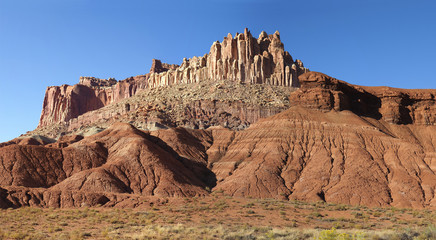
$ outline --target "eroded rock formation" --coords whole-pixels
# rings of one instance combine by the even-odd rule
[[[107,128],[114,122],[124,122],[129,123],[142,130],[154,130],[158,127],[163,128],[171,127],[206,128],[213,126],[222,126],[236,130],[244,129],[261,118],[268,117],[287,109],[289,105],[289,94],[296,89],[283,86],[276,86],[265,84],[241,84],[231,80],[221,81],[208,80],[199,83],[181,84],[174,86],[163,86],[156,88],[144,89],[133,96],[83,114],[68,121],[39,127],[33,131],[25,134],[25,136],[41,135],[50,138],[56,139],[66,134],[88,135]]]
[[[238,33],[234,38],[230,33],[221,43],[217,41],[212,46],[209,53],[201,57],[185,58],[180,66],[163,63],[153,58],[152,66],[148,74],[129,78],[118,82],[114,79],[100,79],[92,77],[81,77],[78,85],[72,86],[55,86],[47,88],[40,120],[39,127],[61,122],[66,122],[88,112],[132,96],[140,89],[153,88],[160,86],[166,86],[181,83],[196,83],[206,80],[229,80],[244,83],[251,83],[268,84],[280,86],[299,87],[298,76],[308,71],[300,60],[294,61],[290,54],[284,50],[284,46],[280,39],[279,31],[269,36],[263,31],[256,40],[249,31],[245,29],[244,33]]]
[[[180,65],[172,64],[162,63],[160,60],[156,59],[152,59],[152,65],[150,69],[150,73],[157,73],[165,72],[169,70],[175,70],[180,67],[178,66]]]
[[[76,86],[48,87],[39,128],[31,134],[0,144],[0,208],[31,206],[75,207],[100,205],[107,206],[137,206],[144,197],[183,197],[207,195],[212,191],[220,191],[232,196],[291,199],[373,206],[389,206],[413,208],[436,207],[436,90],[409,90],[384,87],[366,87],[349,84],[318,72],[308,72],[298,60],[294,61],[284,49],[278,32],[270,36],[262,32],[257,40],[247,31],[234,37],[229,34],[222,43],[214,42],[208,55],[183,60],[181,66],[165,64],[154,60],[149,74],[130,78],[122,81],[82,77]]]
[[[212,170],[216,175],[218,183],[215,189],[219,189],[231,195],[240,196],[287,198],[308,201],[322,201],[358,205],[412,207],[435,206],[436,200],[434,193],[436,180],[436,165],[434,139],[430,136],[436,132],[436,126],[392,125],[385,122],[358,116],[349,111],[325,112],[298,107],[293,107],[286,111],[258,122],[245,131],[234,133],[222,129],[214,139],[220,140],[209,148],[208,152],[220,152],[214,161]]]
[[[65,85],[48,87],[44,98],[43,107],[38,127],[40,127],[61,122],[66,122],[79,116],[87,112],[95,110],[125,98],[131,97],[136,93],[138,89],[143,89],[146,85],[147,76],[141,75],[116,82],[114,79],[100,79],[92,77],[81,77],[79,84],[73,86]]]
[[[177,83],[183,83],[198,82],[204,79],[212,79],[221,80],[225,79],[237,81],[244,83],[255,83],[299,87],[298,76],[303,73],[308,71],[300,60],[294,61],[292,57],[288,52],[284,50],[284,46],[280,39],[280,35],[278,31],[271,35],[262,32],[257,39],[253,37],[249,31],[245,29],[244,33],[237,33],[235,38],[229,33],[220,44],[219,40],[213,44],[209,53],[201,57],[194,57],[190,59],[184,59],[182,65],[178,68],[168,71],[156,72],[150,75],[149,82],[151,86],[156,86],[169,85]]]
[[[151,135],[140,131],[125,123],[115,124],[105,131],[82,140],[76,137],[61,140],[56,144],[43,146],[11,144],[0,149],[0,186],[24,187],[33,188],[46,188],[53,192],[70,191],[92,193],[104,192],[137,194],[151,196],[191,196],[207,194],[204,181],[210,174],[210,170],[203,166],[203,173],[193,172],[194,166],[188,159],[189,154],[185,153],[183,159],[159,139]],[[208,134],[197,134],[193,138],[187,130],[181,130],[185,139],[192,138],[196,141],[200,141],[200,137],[205,139],[199,144],[194,146],[189,152],[198,163],[205,166],[205,158],[197,158],[211,140]]]
[[[356,86],[336,79],[318,72],[309,72],[299,76],[301,88],[290,96],[291,105],[298,105],[327,111],[332,110],[350,110],[359,115],[365,116],[377,119],[381,118],[388,123],[399,124],[436,125],[436,90],[426,89],[399,89],[387,87],[370,87]]]

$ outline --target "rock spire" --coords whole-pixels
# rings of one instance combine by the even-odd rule
[[[232,80],[244,83],[252,83],[299,87],[298,76],[308,71],[300,60],[294,61],[292,57],[288,52],[284,50],[284,45],[280,39],[280,34],[277,30],[274,34],[270,35],[263,31],[256,40],[246,28],[243,33],[236,33],[235,38],[229,33],[222,42],[217,41],[213,43],[208,54],[201,57],[194,57],[190,59],[184,59],[180,67],[166,71],[156,71],[150,73],[149,82],[150,86],[154,87],[158,86],[169,85],[176,83],[187,83],[198,82],[203,79],[222,80]]]

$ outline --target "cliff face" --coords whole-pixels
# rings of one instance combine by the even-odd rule
[[[75,85],[73,86],[64,85],[60,86],[47,88],[44,100],[43,108],[40,121],[39,126],[49,125],[61,121],[66,121],[82,114],[102,107],[105,105],[103,101],[96,96],[94,91],[90,88],[82,85]]]
[[[64,122],[39,127],[29,134],[42,135],[51,138],[56,138],[65,134],[80,134],[87,129],[105,129],[115,122],[128,122],[141,130],[156,129],[156,125],[162,127],[171,127],[206,128],[219,125],[238,130],[244,129],[261,118],[268,117],[287,109],[289,105],[289,95],[295,88],[280,86],[274,86],[266,84],[241,84],[231,80],[224,81],[206,80],[199,83],[181,84],[174,86],[166,86],[144,89],[132,96],[107,105],[101,108],[88,112]],[[102,98],[102,103],[106,100]]]
[[[321,73],[315,72],[310,72],[298,76],[301,86],[299,90],[292,93],[290,97],[291,105],[299,105],[309,108],[320,109],[325,111],[334,110],[350,110],[359,115],[383,120],[389,123],[394,124],[436,125],[436,90],[428,89],[399,89],[387,87],[366,87],[353,85],[336,79]]]
[[[196,83],[206,80],[228,80],[243,83],[256,83],[283,86],[298,87],[298,75],[308,71],[299,60],[294,61],[290,54],[284,50],[284,46],[280,39],[280,35],[277,31],[272,35],[268,35],[263,31],[256,40],[246,28],[244,32],[233,37],[230,33],[221,43],[217,41],[212,46],[209,53],[201,57],[194,57],[190,59],[184,59],[181,65],[172,65],[153,60],[152,66],[148,74],[129,78],[118,82],[113,79],[100,79],[92,77],[81,77],[78,85],[72,86],[55,86],[47,88],[40,120],[38,127],[46,126],[55,123],[66,122],[88,112],[129,97],[135,95],[138,90],[182,83]],[[86,104],[79,104],[77,99],[87,99]]]
[[[108,80],[91,77],[80,77],[79,84],[72,86],[65,85],[59,86],[52,86],[47,88],[44,100],[43,107],[38,127],[45,126],[61,122],[66,122],[79,116],[87,112],[95,110],[112,103],[132,96],[136,93],[138,89],[144,88],[147,77],[144,75],[133,77],[118,82],[112,78]]]

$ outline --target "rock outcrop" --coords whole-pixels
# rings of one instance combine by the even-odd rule
[[[182,83],[196,83],[207,80],[229,80],[244,83],[271,84],[269,85],[299,87],[298,76],[308,71],[300,60],[294,61],[290,54],[284,50],[284,46],[280,39],[279,31],[269,36],[263,31],[256,40],[249,31],[245,29],[244,33],[237,33],[234,38],[230,33],[221,43],[217,41],[212,46],[209,53],[201,57],[185,58],[180,66],[163,63],[153,58],[152,66],[148,74],[129,78],[118,82],[114,79],[100,79],[92,77],[81,77],[78,85],[72,86],[55,86],[47,88],[40,120],[38,127],[46,126],[54,123],[67,122],[87,112],[92,111],[125,98],[135,95],[138,90]]]
[[[292,57],[288,52],[284,50],[284,46],[280,39],[280,35],[278,31],[271,35],[262,32],[257,39],[253,37],[249,31],[245,29],[244,33],[237,33],[235,38],[229,33],[220,44],[219,40],[213,44],[209,53],[201,57],[194,57],[190,59],[184,59],[182,65],[174,70],[162,71],[150,74],[149,84],[153,87],[172,84],[198,82],[205,79],[224,80],[231,80],[246,83],[255,83],[299,87],[298,76],[303,73],[308,71],[300,60],[294,61]]]
[[[206,167],[205,159],[198,158],[197,148],[205,149],[204,145],[193,146],[193,149],[183,155],[183,159],[159,139],[149,134],[140,131],[127,124],[119,123],[100,133],[75,142],[80,138],[73,137],[67,140],[70,144],[52,144],[44,146],[29,145],[25,146],[14,144],[0,148],[0,155],[0,186],[24,187],[33,188],[48,188],[52,191],[61,192],[66,190],[71,191],[123,193],[137,194],[151,196],[191,196],[208,194],[205,190],[206,185],[202,180],[206,181],[211,172]],[[204,166],[201,173],[191,171],[194,165],[189,162],[189,153],[194,155],[193,159]],[[209,135],[205,134],[200,136],[206,139],[201,142],[206,144],[211,141]],[[189,131],[181,130],[185,139],[190,137]],[[200,141],[197,133],[195,140]]]
[[[132,77],[118,82],[113,79],[100,79],[92,77],[81,77],[79,84],[73,86],[65,85],[48,87],[45,94],[42,111],[38,127],[45,126],[61,122],[66,122],[79,116],[87,112],[92,111],[126,98],[133,96],[137,91],[137,90],[145,88],[147,76],[142,75],[140,76]]]
[[[333,110],[350,110],[359,115],[383,120],[389,123],[398,124],[436,125],[436,90],[426,89],[399,89],[387,87],[372,87],[356,86],[336,79],[319,72],[309,72],[299,76],[299,80],[301,85],[300,89],[292,93],[290,97],[291,105],[297,105],[315,109],[320,109],[326,111]]]
[[[152,65],[150,69],[149,73],[157,73],[165,72],[169,70],[175,70],[180,67],[178,66],[180,65],[172,64],[162,63],[160,60],[156,59],[152,59]]]
[[[284,110],[289,107],[289,94],[297,88],[282,86],[275,86],[267,84],[243,84],[228,80],[217,81],[213,80],[205,81],[199,83],[181,84],[174,86],[163,86],[156,88],[144,89],[132,96],[98,109],[88,112],[64,122],[39,127],[32,132],[28,132],[25,136],[40,135],[55,139],[66,134],[73,134],[88,135],[99,129],[105,129],[115,122],[124,122],[129,123],[140,129],[147,130],[156,129],[155,126],[168,127],[207,128],[211,126],[224,126],[230,129],[241,130],[246,128],[259,119],[271,116]]]

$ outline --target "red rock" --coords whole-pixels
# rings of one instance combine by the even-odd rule
[[[246,130],[238,132],[233,136],[229,133],[226,141],[214,142],[208,152],[214,149],[224,149],[214,161],[212,170],[216,173],[218,183],[214,190],[221,190],[230,195],[239,196],[286,198],[308,201],[323,201],[356,205],[411,207],[435,207],[436,202],[433,191],[436,181],[434,157],[430,157],[435,150],[430,136],[436,132],[435,126],[408,126],[390,125],[383,121],[373,120],[369,122],[366,118],[358,116],[349,111],[335,112],[336,111],[325,112],[297,107],[291,109],[256,123]],[[418,136],[419,141],[413,140],[413,136]]]
[[[79,128],[98,119],[113,123],[123,113],[137,107],[124,102],[121,110],[108,113],[93,114],[88,112],[132,96],[140,89],[180,83],[192,83],[207,79],[217,80],[226,79],[243,83],[258,83],[285,86],[300,86],[289,97],[292,107],[286,110],[279,107],[269,108],[236,100],[218,101],[201,99],[192,101],[178,116],[186,126],[199,127],[224,122],[235,130],[238,125],[252,124],[247,130],[235,131],[220,127],[196,130],[183,128],[173,128],[149,132],[141,131],[126,123],[116,123],[107,129],[91,136],[62,136],[55,142],[43,137],[18,138],[0,145],[0,208],[31,206],[77,207],[85,205],[124,206],[135,206],[140,203],[132,197],[183,197],[207,195],[207,188],[234,196],[322,201],[356,205],[405,207],[409,208],[436,207],[435,191],[436,187],[436,90],[411,90],[382,87],[365,87],[349,84],[318,72],[308,72],[301,61],[295,60],[285,51],[278,32],[268,36],[264,31],[256,40],[247,29],[241,34],[229,35],[222,41],[213,43],[209,54],[184,60],[180,66],[170,65],[154,60],[150,74],[130,78],[117,82],[113,79],[82,78],[77,86],[48,87],[39,126],[68,121],[71,128]],[[154,108],[160,115],[160,120],[171,124],[165,108],[157,104],[141,110],[145,112]],[[163,106],[169,107],[182,103],[175,101]]]
[[[398,89],[386,87],[370,87],[356,86],[333,78],[321,73],[315,72],[309,72],[299,76],[301,87],[299,90],[291,94],[290,98],[291,104],[303,106],[310,108],[326,110],[327,111],[332,109],[339,110],[350,110],[357,114],[378,119],[382,119],[389,123],[402,124],[435,125],[436,121],[436,90],[426,89]]]
[[[151,196],[188,196],[203,195],[207,193],[205,189],[206,185],[203,181],[212,173],[207,169],[205,159],[199,159],[197,165],[192,162],[199,156],[196,152],[196,147],[205,148],[200,142],[189,152],[195,154],[187,159],[186,151],[178,153],[167,145],[162,143],[155,138],[134,128],[128,124],[119,123],[100,133],[81,140],[66,147],[57,148],[52,146],[29,146],[11,145],[0,148],[0,186],[6,186],[37,188],[50,188],[50,193],[60,192],[61,196],[65,191],[81,192],[85,194],[102,192],[113,193],[127,193]],[[182,134],[193,139],[202,135],[207,136],[202,133],[191,135],[185,130],[181,130]],[[193,173],[193,170],[203,171],[203,175],[199,172]]]
[[[72,86],[65,85],[48,87],[46,91],[41,115],[38,127],[46,126],[61,122],[67,122],[87,112],[95,110],[125,98],[133,96],[138,89],[142,89],[147,87],[146,76],[136,76],[117,82],[112,79],[107,80],[88,77],[81,77],[79,84]]]
[[[47,144],[48,147],[53,147],[60,148],[69,146],[69,145],[79,141],[83,139],[83,136],[79,135],[67,135],[65,136],[61,136],[55,143]]]
[[[150,73],[158,73],[165,72],[169,70],[176,70],[179,66],[180,65],[172,64],[162,63],[161,61],[156,59],[152,59],[152,65],[150,71]]]
[[[305,68],[300,60],[294,61],[288,52],[284,51],[284,46],[280,39],[280,35],[277,30],[273,35],[268,36],[265,32],[261,33],[258,39],[254,38],[246,28],[244,32],[233,37],[230,33],[221,43],[217,41],[212,46],[209,53],[201,57],[185,58],[180,66],[163,63],[159,60],[154,59],[149,74],[129,78],[118,82],[114,79],[100,79],[92,77],[80,77],[79,85],[69,86],[51,87],[47,88],[40,120],[38,127],[47,126],[54,123],[67,122],[85,113],[132,96],[140,89],[151,88],[182,83],[193,83],[208,79],[217,80],[231,80],[244,83],[255,83],[299,87],[298,76],[310,70]]]
[[[87,112],[103,107],[104,103],[97,97],[92,89],[83,85],[75,85],[73,86],[63,85],[59,87],[51,87],[47,88],[40,120],[39,126],[43,126],[63,121],[67,121]]]
[[[215,191],[221,190],[232,196],[290,199],[309,201],[322,201],[357,205],[406,207],[410,208],[435,207],[436,201],[433,193],[436,181],[436,167],[434,159],[435,145],[434,140],[435,126],[413,124],[407,125],[398,125],[356,114],[349,110],[318,110],[296,106],[281,113],[259,121],[245,131],[232,131],[224,128],[216,127],[206,130],[191,130],[180,128],[155,131],[150,134],[135,129],[127,124],[117,124],[102,132],[61,148],[46,146],[23,146],[14,144],[0,148],[0,185],[4,190],[0,191],[0,205],[13,207],[26,205],[53,206],[76,206],[81,203],[113,206],[123,201],[119,194],[128,194],[148,196],[191,196],[208,194],[204,189],[208,187]],[[12,190],[19,187],[20,191]],[[49,189],[37,190],[42,187]]]

